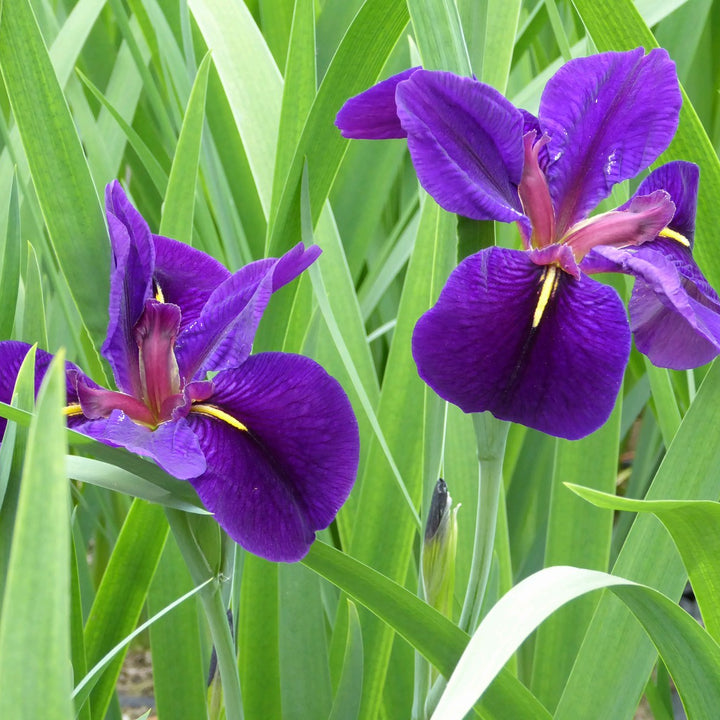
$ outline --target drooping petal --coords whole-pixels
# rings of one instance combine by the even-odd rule
[[[444,209],[478,220],[492,219],[507,222],[512,222],[524,217],[516,188],[521,180],[524,153],[522,140],[523,116],[512,104],[493,88],[475,80],[445,72],[418,70],[396,88],[396,99],[399,118],[408,136],[408,147],[421,185]]]
[[[680,370],[697,367],[710,361],[720,353],[720,299],[694,262],[689,248],[672,239],[660,238],[634,249],[597,248],[594,252],[606,261],[603,271],[612,270],[634,275],[635,281],[629,306],[630,324],[638,349],[649,357],[653,365]]]
[[[413,337],[413,354],[421,377],[441,396],[468,412],[490,411],[498,418],[521,423],[555,436],[578,440],[601,426],[611,412],[620,387],[630,348],[630,335],[624,309],[617,292],[584,276],[578,281],[555,266],[543,268],[534,264],[525,252],[492,247],[464,260],[452,273],[436,305],[418,320]]]
[[[358,427],[349,402],[340,385],[312,360],[304,357],[279,353],[262,353],[251,357],[239,368],[219,373],[213,380],[216,392],[206,402],[233,417],[248,429],[243,431],[216,417],[191,411],[187,419],[200,440],[208,465],[207,473],[191,481],[203,502],[230,536],[249,551],[271,560],[296,561],[305,555],[317,531],[328,526],[349,494],[355,479],[359,454]]]
[[[10,403],[20,367],[31,346],[27,343],[16,341],[1,341],[0,346],[0,402],[8,404]],[[53,356],[42,349],[37,349],[35,360],[35,395],[39,390],[42,381]],[[74,379],[77,375],[84,376],[77,366],[70,362],[66,362],[66,390],[68,403],[77,402]],[[4,433],[6,422],[5,418],[0,417],[0,442]]]
[[[593,248],[599,246],[630,247],[653,241],[672,219],[675,212],[675,206],[667,192],[663,190],[656,190],[649,195],[636,195],[623,208],[596,215],[575,225],[563,240],[564,244],[571,248],[576,258],[581,259]]]
[[[141,387],[138,360],[138,350],[134,340],[133,328],[143,311],[145,300],[152,296],[152,278],[155,259],[155,252],[149,227],[138,211],[131,204],[118,182],[114,181],[106,187],[106,213],[113,255],[110,282],[109,321],[107,336],[101,351],[111,365],[119,390],[140,397]]]
[[[699,167],[693,163],[682,161],[675,161],[664,164],[653,171],[642,181],[633,197],[618,209],[623,210],[630,206],[634,199],[639,196],[648,195],[658,190],[663,190],[667,192],[675,205],[675,213],[669,224],[670,228],[679,233],[687,239],[692,247],[695,229],[695,220],[699,179]]]
[[[548,147],[550,159],[547,174],[558,217],[558,231],[561,235],[575,222],[583,218],[604,198],[608,196],[613,185],[634,176],[652,163],[669,144],[676,131],[681,100],[675,66],[664,49],[653,49],[646,57],[642,48],[627,52],[605,53],[569,61],[548,82],[541,99],[539,117],[543,130],[552,137]]]
[[[419,67],[413,67],[376,84],[367,90],[347,100],[338,113],[335,122],[343,137],[359,139],[381,139],[404,138],[406,134],[399,121],[395,99],[397,85],[411,76]]]
[[[230,277],[231,273],[222,264],[206,253],[175,240],[157,235],[152,235],[155,248],[155,259],[154,278],[162,293],[164,302],[176,304],[180,307],[182,315],[180,332],[197,320],[203,307],[212,293],[219,285]]]
[[[175,348],[181,377],[189,380],[195,378],[201,379],[209,371],[216,371],[239,366],[249,355],[259,322],[273,292],[291,281],[307,268],[320,255],[320,247],[314,246],[307,248],[300,243],[279,259],[266,259],[249,264],[232,275],[213,292],[206,303],[197,321],[180,334]]]
[[[109,417],[95,420],[88,420],[82,417],[73,425],[73,429],[111,446],[123,447],[132,452],[152,459],[168,473],[179,479],[188,479],[202,474],[206,468],[205,458],[198,440],[185,419],[176,420],[163,423],[153,430],[135,422],[127,415],[119,410],[113,410]]]

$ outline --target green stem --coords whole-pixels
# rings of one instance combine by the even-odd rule
[[[243,710],[239,675],[233,641],[224,604],[221,595],[219,582],[215,580],[200,596],[217,656],[217,661],[221,679],[227,720],[243,720]],[[166,507],[167,518],[174,536],[193,580],[197,585],[213,572],[196,542],[184,512]]]
[[[473,419],[478,449],[479,471],[479,481],[474,546],[469,579],[459,625],[460,628],[471,634],[477,626],[487,585],[492,559],[500,493],[502,482],[502,466],[509,424],[496,419],[489,412],[473,414]]]

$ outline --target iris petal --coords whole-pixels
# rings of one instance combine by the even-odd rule
[[[214,513],[218,522],[237,542],[250,551],[271,560],[294,561],[304,556],[313,540],[315,531],[328,526],[347,497],[353,485],[359,457],[358,429],[350,404],[339,384],[311,359],[280,353],[263,353],[251,357],[239,368],[222,372],[214,377],[215,394],[206,401],[235,418],[249,429],[243,432],[218,419],[190,412],[188,421],[200,440],[208,465],[207,473],[191,481],[205,506]]]
[[[202,379],[208,371],[216,371],[239,366],[248,357],[259,322],[272,294],[304,271],[320,255],[320,247],[314,246],[306,249],[302,242],[279,259],[270,258],[249,264],[232,275],[211,294],[196,322],[179,335],[176,346],[176,354],[181,377]]]
[[[629,52],[601,54],[569,61],[550,79],[542,95],[539,116],[542,127],[551,137],[548,149],[550,159],[547,175],[558,218],[558,231],[561,235],[575,222],[583,218],[604,198],[608,196],[613,185],[634,176],[652,163],[669,144],[677,128],[681,97],[674,64],[664,49],[654,49],[645,57],[642,47]]]
[[[668,226],[682,235],[692,244],[694,238],[698,188],[699,182],[699,167],[693,163],[682,161],[674,161],[665,164],[652,171],[642,182],[633,197],[617,210],[624,210],[630,206],[636,197],[650,194],[658,190],[666,190],[676,207],[674,215]]]
[[[205,253],[178,241],[158,235],[153,235],[155,250],[154,278],[162,291],[164,302],[178,305],[182,313],[180,332],[197,320],[203,307],[214,290],[232,274],[219,262]]]
[[[76,430],[106,444],[123,447],[132,452],[154,460],[168,473],[179,479],[188,479],[202,474],[206,468],[206,462],[197,437],[184,419],[162,423],[154,430],[136,423],[126,414],[118,410],[113,410],[109,417],[96,420],[86,420],[82,418],[72,427]]]
[[[143,311],[145,300],[152,295],[152,276],[155,260],[155,252],[149,227],[138,211],[133,207],[118,182],[114,181],[106,187],[106,213],[113,254],[113,265],[111,269],[108,332],[101,351],[109,362],[120,390],[131,395],[139,396],[141,392],[139,369],[138,350],[134,341],[133,328]]]
[[[382,81],[365,91],[347,100],[338,113],[335,123],[344,138],[367,139],[382,139],[403,138],[407,136],[398,118],[395,97],[397,85],[411,76],[419,68],[413,67]]]
[[[634,275],[635,281],[629,306],[630,324],[638,349],[646,355],[654,365],[680,370],[693,368],[711,361],[720,351],[720,300],[693,260],[690,249],[671,239],[660,238],[650,243],[633,249],[597,248],[594,252],[614,266],[605,268]]]
[[[585,436],[603,424],[611,412],[620,386],[630,347],[630,335],[625,312],[617,292],[584,276],[577,280],[556,268],[557,284],[550,293],[542,293],[547,270],[534,264],[524,252],[492,247],[464,260],[450,276],[436,305],[418,320],[413,337],[413,354],[421,377],[442,397],[460,406],[465,412],[491,411],[497,418],[518,422],[555,436],[574,439]]]
[[[10,403],[20,367],[31,346],[27,343],[16,341],[1,341],[0,346],[0,402]],[[37,349],[35,361],[35,395],[39,390],[42,381],[53,356],[42,349]],[[70,362],[66,362],[66,390],[68,403],[78,402],[78,398],[75,389],[75,378],[79,375],[86,378],[76,365]],[[0,417],[0,442],[3,436],[6,423],[5,418]]]
[[[397,86],[396,97],[399,118],[408,135],[408,146],[420,183],[444,209],[478,220],[492,219],[511,223],[523,217],[517,187],[521,180],[524,153],[522,140],[523,116],[512,104],[493,88],[475,80],[444,72],[419,70]]]

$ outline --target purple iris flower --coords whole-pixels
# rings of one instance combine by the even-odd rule
[[[116,182],[106,188],[106,211],[113,254],[108,333],[102,351],[112,369],[119,391],[101,388],[72,363],[67,363],[67,414],[69,426],[104,443],[122,447],[152,459],[175,478],[190,480],[202,501],[229,535],[247,550],[273,561],[296,561],[305,555],[319,530],[330,524],[349,494],[355,480],[359,454],[358,428],[350,403],[338,382],[313,360],[297,355],[273,352],[250,355],[254,335],[271,294],[295,278],[317,258],[321,249],[299,244],[282,257],[255,261],[233,274],[207,254],[152,232]],[[19,366],[30,347],[23,342],[0,342],[0,401],[9,402]],[[36,366],[36,387],[40,384],[52,356],[38,350]],[[6,423],[0,418],[0,439]]]
[[[435,306],[419,319],[413,335],[413,353],[421,377],[441,396],[469,412],[490,411],[498,418],[521,423],[561,438],[578,439],[595,430],[607,420],[620,388],[633,334],[638,348],[658,366],[684,370],[707,363],[720,352],[720,300],[691,258],[699,169],[691,163],[672,162],[650,173],[629,202],[612,211],[588,216],[615,184],[631,178],[650,165],[667,148],[677,128],[681,98],[674,64],[663,49],[627,51],[571,60],[550,79],[542,95],[538,117],[517,108],[493,88],[474,79],[413,68],[384,81],[346,102],[335,121],[347,138],[405,138],[420,182],[442,208],[475,219],[518,223],[524,251],[493,247],[466,258],[451,274]],[[589,277],[593,272],[624,272],[636,278],[629,306],[630,323],[616,290]]]

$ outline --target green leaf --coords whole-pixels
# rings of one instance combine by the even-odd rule
[[[199,633],[197,601],[181,604],[171,614],[151,625],[150,637],[153,667],[154,695],[159,718],[169,720],[185,717],[201,720],[207,717],[205,663]],[[172,535],[168,539],[148,594],[148,612],[154,614],[171,603],[175,598],[190,590],[194,586]]]
[[[615,487],[620,438],[621,395],[610,417],[602,428],[578,442],[557,439],[544,566],[567,565],[605,571],[609,562],[614,514],[581,503],[562,483],[586,481],[599,490],[613,491]],[[560,610],[545,622],[539,630],[536,639],[531,688],[543,704],[551,710],[556,706],[599,598],[581,598]]]
[[[105,335],[107,318],[104,302],[108,295],[109,281],[106,272],[87,272],[88,267],[109,267],[109,247],[102,212],[78,136],[28,0],[3,3],[0,21],[0,67],[16,122],[19,129],[34,185],[53,247],[83,319],[95,341]]]
[[[4,309],[0,315],[0,340],[9,338],[12,332],[19,286],[21,254],[20,214],[17,181],[17,175],[13,173],[12,185],[9,197],[9,207],[7,228],[2,243],[2,251],[0,251],[0,307]]]
[[[365,564],[317,540],[302,563],[334,584],[367,608],[401,635],[419,652],[423,655],[446,677],[450,676],[469,639],[467,635],[449,620],[406,589]],[[550,715],[523,685],[507,671],[502,671],[486,693],[478,708],[483,718],[499,720],[514,718],[549,720]]]
[[[268,720],[282,720],[278,618],[279,609],[278,594],[278,565],[248,553],[244,561],[238,622],[238,636],[241,647],[239,668],[245,715],[249,718],[262,718]]]
[[[454,0],[408,0],[408,7],[414,31],[415,37],[422,60],[423,67],[430,70],[444,70],[471,77],[472,71],[468,51],[463,34],[457,7]],[[438,32],[438,28],[442,28],[443,32]]]
[[[575,720],[588,707],[601,707],[608,717],[627,717],[632,715],[655,661],[655,650],[625,608],[611,598],[602,597],[579,652],[556,712],[556,720]],[[679,428],[647,494],[647,499],[655,500],[672,496],[678,499],[716,499],[720,493],[720,477],[717,472],[720,462],[720,444],[708,441],[707,429],[720,426],[720,363],[715,363],[710,368]],[[613,573],[656,588],[671,598],[679,598],[686,581],[687,575],[671,539],[656,519],[644,515],[636,518],[613,568]],[[587,680],[588,676],[594,679],[590,685]]]
[[[671,674],[689,717],[696,718],[711,718],[720,704],[720,685],[716,682],[720,674],[720,646],[683,610],[655,589],[606,573],[564,566],[556,566],[542,570],[519,583],[493,607],[469,642],[432,716],[434,720],[461,720],[487,688],[510,657],[537,626],[560,606],[588,592],[608,587],[620,598],[635,616],[658,649]]]
[[[348,620],[347,637],[342,666],[342,670],[330,715],[328,720],[356,720],[359,713],[363,681],[363,653],[362,630],[356,606],[352,601],[347,600],[348,612]]]
[[[307,119],[280,197],[273,205],[268,233],[267,254],[277,254],[289,247],[300,232],[299,191],[302,174],[306,161],[308,169],[313,221],[319,217],[344,154],[348,141],[342,138],[334,123],[335,116],[345,100],[370,86],[377,78],[408,21],[407,7],[404,0],[367,0],[362,6],[345,35],[323,79]]]
[[[717,559],[720,549],[720,503],[707,501],[640,500],[620,497],[577,485],[567,483],[568,487],[578,495],[598,507],[614,510],[622,510],[634,512],[649,512],[655,514],[671,535],[683,560],[707,630],[716,641],[720,641],[720,570]]]
[[[25,276],[25,285],[22,338],[32,344],[37,344],[43,348],[48,348],[45,312],[41,274],[37,256],[32,245],[28,242],[27,261],[27,270]]]
[[[70,572],[69,487],[65,474],[64,457],[66,450],[65,423],[62,410],[65,400],[64,355],[61,351],[51,363],[38,396],[37,413],[31,423],[15,522],[7,580],[4,592],[0,622],[0,717],[43,718],[50,720],[71,720],[74,716],[70,695],[72,680],[70,669]]]
[[[168,534],[168,526],[161,507],[135,499],[125,520],[91,609],[85,628],[85,639],[87,662],[92,667],[134,630],[145,602],[148,590]],[[124,651],[117,654],[93,689],[90,699],[93,716],[104,717],[110,702],[125,653]]]
[[[221,0],[189,0],[189,6],[210,50],[242,140],[265,216],[269,215],[281,103],[282,79],[272,56],[245,3],[228,3]]]
[[[441,209],[426,196],[414,249],[407,272],[390,354],[388,358],[379,404],[376,414],[392,457],[406,486],[411,502],[420,506],[424,487],[432,487],[437,480],[440,460],[439,456],[443,422],[443,403],[419,378],[411,353],[411,336],[418,317],[434,303],[456,259],[455,218]],[[393,533],[387,533],[388,512],[404,501],[395,481],[395,475],[380,444],[372,441],[360,486],[355,526],[350,548],[354,556],[396,581],[405,581],[414,541],[419,529],[417,522],[409,512],[393,513]],[[386,677],[392,642],[392,632],[376,622],[363,626],[366,659],[363,716],[375,717]]]
[[[187,244],[192,244],[193,219],[195,203],[195,188],[200,154],[205,111],[205,102],[211,56],[207,54],[199,67],[190,96],[175,152],[165,195],[159,233]]]

